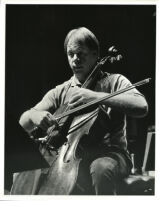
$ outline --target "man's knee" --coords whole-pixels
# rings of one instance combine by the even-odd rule
[[[116,160],[108,157],[103,157],[105,158],[100,158],[93,161],[90,167],[90,171],[92,179],[92,185],[94,186],[95,194],[98,195],[114,195],[115,193],[115,180],[117,175],[118,163]]]
[[[96,161],[93,161],[90,167],[90,171],[91,175],[97,179],[106,179],[110,180],[115,179],[115,178],[117,174],[118,163],[114,159],[107,157],[103,157],[105,158],[101,158],[94,160]]]

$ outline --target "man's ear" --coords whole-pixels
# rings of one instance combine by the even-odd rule
[[[99,53],[98,52],[94,50],[92,53],[94,58],[98,59],[96,60],[99,61]]]
[[[93,50],[92,53],[94,57],[99,57],[99,55],[97,51]]]

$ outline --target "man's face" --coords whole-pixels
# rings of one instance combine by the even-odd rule
[[[77,42],[79,41],[72,40],[71,42],[70,40],[67,46],[67,55],[69,64],[73,72],[76,77],[80,82],[84,82],[93,66],[96,64],[98,56],[97,52],[89,49],[85,44],[81,45]]]

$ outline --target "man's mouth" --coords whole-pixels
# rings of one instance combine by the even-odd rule
[[[73,71],[77,72],[83,69],[83,67],[81,66],[74,66],[73,69]]]

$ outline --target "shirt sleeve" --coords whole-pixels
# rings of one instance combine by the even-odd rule
[[[57,107],[57,98],[58,100],[57,95],[57,93],[56,88],[54,89],[52,89],[46,93],[40,102],[36,104],[34,108],[38,110],[47,111],[54,111]]]
[[[57,108],[59,107],[62,102],[62,100],[65,94],[65,89],[67,84],[64,83],[64,84],[59,85],[52,89],[47,92],[42,99],[38,104],[36,104],[34,108],[38,110],[48,111],[52,113],[54,113]]]
[[[109,83],[110,85],[111,93],[121,90],[130,86],[132,86],[132,83],[124,76],[120,74],[115,74],[113,75],[114,74],[110,75],[110,83]],[[130,90],[129,90],[126,92],[124,93],[127,93],[136,95],[140,95],[144,96],[135,88],[134,88]]]

